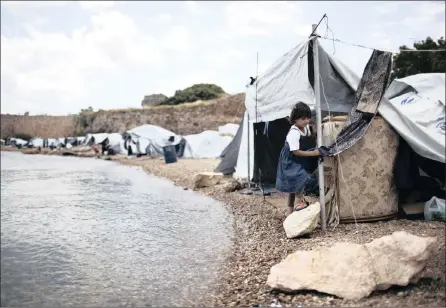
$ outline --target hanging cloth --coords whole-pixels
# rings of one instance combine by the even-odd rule
[[[321,147],[319,150],[323,156],[335,156],[348,149],[358,142],[364,135],[370,125],[372,120],[376,114],[380,103],[388,84],[391,71],[392,55],[390,52],[386,52],[374,50],[365,68],[356,93],[355,102],[349,114],[346,126],[338,135],[334,144],[329,147]]]

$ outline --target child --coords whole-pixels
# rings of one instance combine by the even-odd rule
[[[316,157],[321,155],[318,149],[311,150],[305,149],[304,144],[308,144],[309,139],[315,138],[310,131],[309,125],[311,118],[311,111],[308,105],[299,101],[293,109],[291,113],[290,120],[291,128],[287,135],[285,144],[281,151],[278,166],[276,182],[276,190],[289,193],[288,202],[287,216],[291,214],[294,209],[301,210],[307,206],[303,198],[303,193],[305,184],[309,176],[309,171],[312,161],[311,157]],[[294,203],[297,195],[298,200],[295,207]]]

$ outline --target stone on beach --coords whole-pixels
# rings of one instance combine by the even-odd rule
[[[223,187],[225,192],[233,192],[241,188],[241,184],[236,180],[235,179],[231,179]]]
[[[425,267],[431,252],[435,249],[436,237],[419,237],[403,231],[399,231],[387,236],[381,237],[366,244],[338,243],[329,248],[321,248],[311,251],[298,251],[287,256],[285,260],[273,266],[267,279],[267,285],[274,289],[286,291],[307,290],[315,290],[351,300],[357,300],[369,296],[374,290],[386,290],[393,285],[406,286],[410,283],[416,283]]]
[[[201,172],[194,175],[194,188],[211,187],[216,185],[222,180],[224,176],[222,173],[206,172]]]
[[[301,210],[295,211],[286,218],[283,224],[286,234],[288,238],[293,238],[305,235],[310,233],[314,231],[318,225],[320,210],[320,203],[316,202]]]

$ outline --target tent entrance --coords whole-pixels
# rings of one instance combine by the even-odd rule
[[[253,124],[254,138],[254,163],[253,182],[268,186],[275,184],[277,171],[277,167],[281,150],[284,145],[286,138],[291,126],[289,122],[286,118],[282,118],[269,122],[259,122]]]

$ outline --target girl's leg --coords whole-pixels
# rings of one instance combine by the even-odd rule
[[[303,197],[304,190],[304,186],[297,194],[297,197],[296,210],[300,210],[306,207],[307,206],[305,201]]]
[[[294,210],[294,206],[296,194],[294,193],[290,193],[288,197],[288,204],[286,216],[289,216]]]

